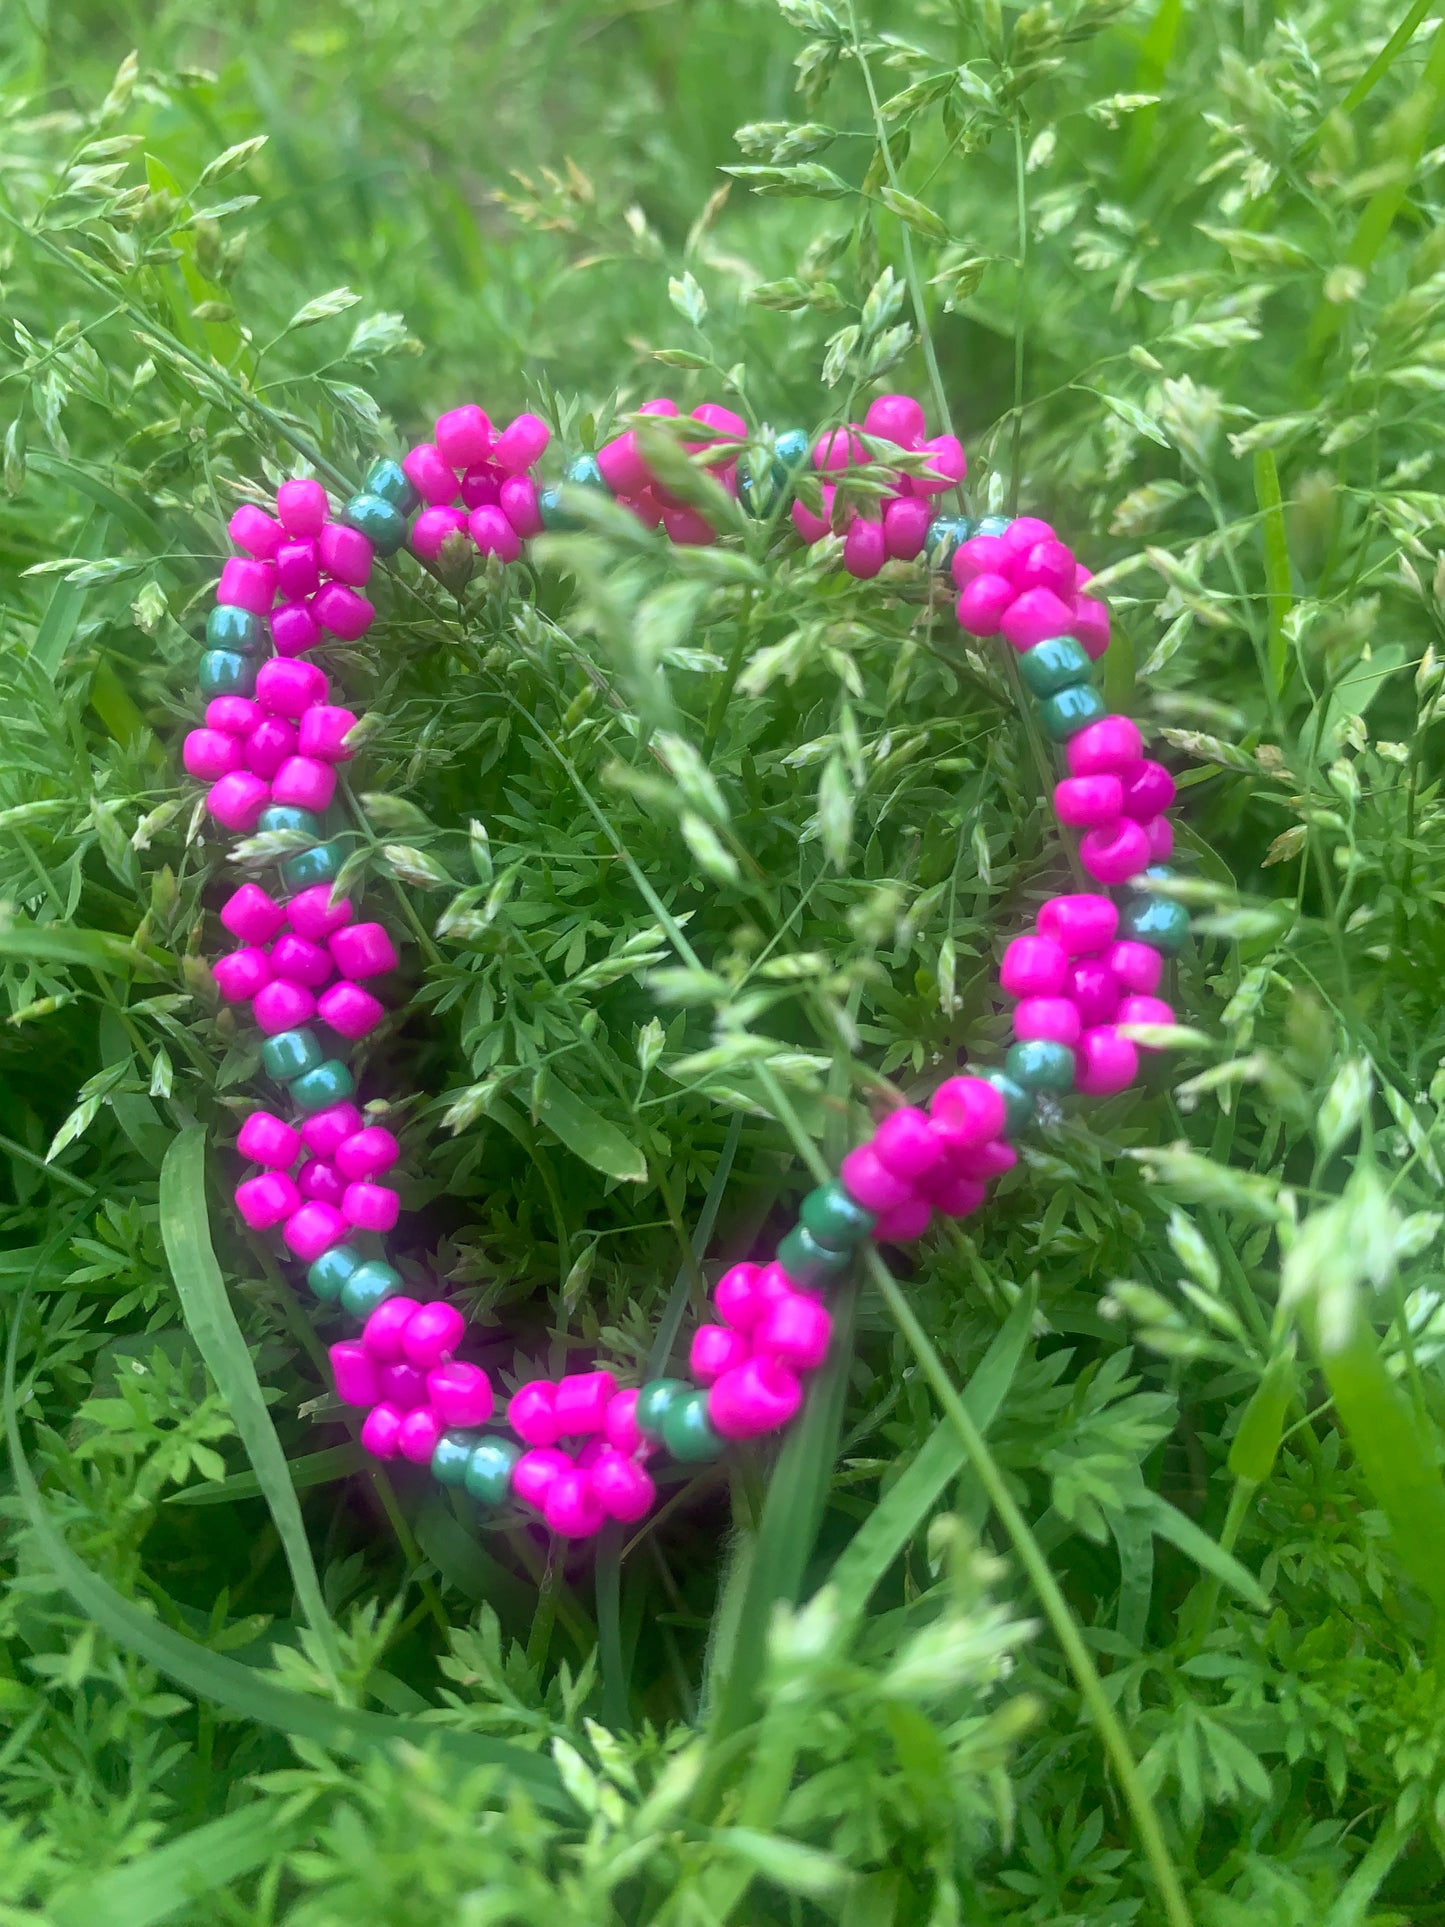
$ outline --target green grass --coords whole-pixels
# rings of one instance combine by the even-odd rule
[[[13,0],[0,19],[0,422],[0,1306],[7,1332],[0,1621],[0,1922],[251,1927],[983,1927],[1377,1927],[1445,1921],[1445,1282],[1440,1247],[1445,1113],[1441,356],[1445,31],[1424,7],[1152,5],[719,0],[107,5]],[[1182,773],[1183,861],[1199,934],[1178,968],[1187,1048],[1152,1060],[1144,1091],[1048,1124],[986,1215],[864,1273],[848,1305],[855,1345],[782,1448],[689,1476],[646,1527],[567,1558],[516,1525],[482,1525],[417,1476],[366,1474],[325,1382],[323,1322],[225,1205],[226,1138],[257,1062],[204,970],[225,865],[177,774],[200,618],[240,496],[310,462],[343,484],[460,398],[547,411],[571,453],[650,393],[727,400],[779,428],[847,419],[882,385],[925,394],[968,443],[972,508],[1044,512],[1104,576],[1117,622],[1105,680]],[[406,1262],[438,1273],[483,1325],[500,1378],[595,1356],[656,1372],[722,1262],[750,1249],[895,1092],[912,1098],[1003,1035],[989,986],[998,945],[1067,874],[1045,805],[1047,770],[993,650],[971,651],[917,583],[858,585],[764,529],[717,552],[665,552],[605,513],[513,575],[442,585],[402,563],[379,591],[384,620],[341,671],[370,731],[350,779],[356,880],[410,944],[411,1001],[373,1053],[406,1145]]]

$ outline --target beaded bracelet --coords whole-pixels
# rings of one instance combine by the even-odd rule
[[[923,1108],[898,1108],[843,1159],[836,1181],[809,1192],[771,1262],[733,1264],[712,1289],[717,1318],[692,1333],[688,1379],[669,1377],[624,1389],[606,1368],[520,1384],[493,1430],[496,1402],[486,1370],[465,1358],[466,1320],[452,1303],[410,1297],[380,1242],[398,1221],[399,1194],[383,1180],[400,1157],[395,1136],[363,1116],[343,1050],[375,1029],[385,1009],[368,984],[398,967],[393,938],[332,889],[344,859],[323,825],[357,721],[308,654],[322,644],[359,640],[375,617],[364,591],[375,561],[404,547],[433,564],[456,536],[508,564],[543,527],[566,526],[565,499],[535,478],[550,430],[529,413],[499,432],[475,404],[451,410],[401,463],[381,459],[337,515],[319,481],[285,481],[272,515],[248,503],[228,525],[239,554],[223,566],[199,675],[206,719],[185,738],[185,769],[208,785],[206,810],[227,832],[293,832],[274,892],[245,881],[219,911],[239,946],[213,965],[221,996],[252,1005],[265,1073],[288,1097],[289,1117],[257,1108],[239,1128],[238,1151],[260,1170],[236,1185],[236,1209],[252,1231],[276,1230],[315,1294],[361,1324],[329,1349],[338,1398],[366,1414],[359,1435],[369,1454],[421,1464],[489,1509],[513,1500],[567,1539],[644,1517],[657,1496],[647,1461],[660,1451],[687,1465],[788,1426],[833,1343],[826,1289],[850,1267],[862,1240],[916,1241],[936,1213],[962,1219],[983,1205],[988,1184],[1017,1163],[1015,1143],[1042,1093],[1102,1096],[1123,1090],[1140,1068],[1129,1026],[1172,1024],[1172,1009],[1156,995],[1165,963],[1187,936],[1187,913],[1154,886],[1172,846],[1173,780],[1090,681],[1110,637],[1106,605],[1086,592],[1088,573],[1043,520],[941,516],[939,498],[964,479],[965,451],[951,434],[930,439],[917,401],[885,395],[855,424],[825,434],[811,450],[801,430],[771,437],[762,475],[743,419],[710,403],[692,411],[706,438],[690,444],[751,515],[776,518],[785,504],[804,543],[842,534],[842,566],[859,579],[919,558],[953,577],[958,623],[973,637],[1003,636],[1067,769],[1053,792],[1058,819],[1081,832],[1077,858],[1101,891],[1053,896],[1003,954],[999,981],[1012,998],[1014,1039],[1001,1068],[947,1078]],[[714,541],[708,521],[660,482],[632,430],[567,466],[566,480],[601,488],[678,544]],[[872,464],[874,513],[834,498],[846,471]],[[809,456],[821,480],[821,516],[796,496]],[[677,417],[675,404],[655,400],[638,414]]]

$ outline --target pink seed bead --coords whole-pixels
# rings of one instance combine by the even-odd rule
[[[270,623],[273,641],[277,654],[284,658],[297,658],[318,646],[322,639],[322,632],[308,605],[301,603],[289,603],[280,606],[271,614]]]
[[[639,1394],[637,1388],[630,1388],[617,1394],[609,1403],[605,1424],[606,1438],[612,1447],[629,1457],[639,1452],[646,1442],[636,1423],[636,1407]]]
[[[1022,516],[1012,519],[1001,538],[1007,547],[1016,554],[1022,556],[1039,543],[1056,539],[1056,530],[1040,517]]]
[[[222,696],[210,699],[205,712],[205,725],[208,729],[243,738],[248,735],[260,719],[262,713],[257,705],[248,698],[236,696]]]
[[[256,1111],[246,1118],[238,1133],[237,1148],[241,1155],[251,1161],[270,1168],[289,1169],[299,1155],[301,1146],[298,1133],[281,1119],[265,1111]]]
[[[627,1523],[635,1522],[645,1516],[656,1501],[656,1488],[650,1476],[632,1458],[613,1448],[607,1447],[599,1451],[587,1467],[593,1491],[606,1514],[612,1518]]]
[[[1113,824],[1087,830],[1080,841],[1079,854],[1084,868],[1098,881],[1110,886],[1122,884],[1145,869],[1150,861],[1149,839],[1142,827],[1129,818],[1118,818]]]
[[[961,628],[977,637],[990,637],[999,633],[1002,622],[1016,597],[1012,583],[1002,575],[984,574],[975,578],[960,592],[955,605],[956,618]]]
[[[238,607],[257,614],[267,614],[275,600],[277,584],[277,572],[275,563],[232,557],[224,564],[216,593],[218,605]]]
[[[1176,787],[1174,778],[1163,765],[1151,759],[1145,758],[1124,774],[1122,785],[1122,812],[1140,822],[1147,822],[1153,817],[1169,809],[1175,801]]]
[[[691,410],[692,417],[715,431],[715,437],[730,440],[746,440],[749,432],[746,420],[735,412],[717,403],[706,402]],[[691,448],[705,448],[711,444],[705,443],[687,444]]]
[[[830,1313],[819,1300],[807,1294],[794,1292],[772,1305],[753,1334],[753,1342],[757,1352],[780,1361],[796,1370],[816,1370],[824,1363],[831,1341],[833,1321]]]
[[[840,1166],[840,1178],[849,1194],[867,1210],[876,1212],[893,1208],[912,1196],[912,1185],[896,1176],[885,1167],[870,1145],[854,1147],[844,1158]]]
[[[948,1217],[959,1219],[971,1215],[983,1205],[987,1196],[986,1184],[982,1180],[962,1173],[949,1176],[929,1189],[929,1201],[933,1208]]]
[[[758,1284],[763,1268],[755,1263],[743,1262],[730,1267],[722,1274],[713,1290],[713,1297],[720,1316],[727,1325],[740,1332],[748,1332],[761,1314]]]
[[[690,509],[664,506],[662,513],[662,525],[667,536],[677,546],[708,546],[715,538],[715,532],[701,515]]]
[[[856,427],[850,426],[825,432],[814,445],[813,454],[814,468],[825,471],[840,471],[852,465],[865,465],[872,459],[859,436]]]
[[[415,1464],[429,1464],[445,1426],[438,1414],[427,1406],[423,1405],[407,1412],[402,1422],[398,1436],[399,1451],[402,1457]]]
[[[690,1347],[689,1366],[692,1376],[703,1385],[709,1384],[724,1372],[742,1363],[750,1355],[748,1342],[741,1332],[719,1324],[702,1324],[694,1331]]]
[[[923,552],[932,510],[927,501],[920,498],[899,496],[892,499],[885,505],[883,522],[886,553],[890,559],[913,561]]]
[[[311,1263],[324,1252],[344,1240],[348,1227],[345,1219],[335,1207],[316,1201],[306,1201],[287,1221],[283,1230],[284,1241],[293,1253],[305,1262]]]
[[[680,409],[676,403],[667,398],[654,398],[640,404],[635,413],[675,418],[680,415]]]
[[[491,459],[510,475],[518,475],[535,464],[545,452],[550,442],[551,432],[547,424],[533,413],[523,413],[514,419],[498,437],[491,451]]]
[[[921,447],[930,455],[926,470],[912,478],[920,493],[930,496],[938,494],[961,483],[967,475],[967,462],[965,452],[958,438],[944,434],[924,442]]]
[[[314,989],[327,982],[333,972],[330,955],[326,949],[288,931],[277,939],[271,948],[270,961],[275,975],[288,981]]]
[[[246,946],[217,959],[212,968],[213,977],[222,996],[229,1002],[241,1002],[253,997],[271,980],[272,972],[269,957],[256,946]]]
[[[325,491],[320,482],[307,478],[287,481],[280,486],[277,495],[277,508],[281,522],[288,533],[294,537],[315,537],[319,534],[329,515],[329,505]]]
[[[494,438],[491,422],[482,409],[473,403],[446,412],[435,423],[435,444],[445,462],[453,469],[462,469],[485,460],[491,452]]]
[[[301,755],[331,762],[349,761],[355,753],[344,741],[349,733],[357,727],[358,719],[351,710],[337,705],[317,704],[306,711],[300,720],[298,746]]]
[[[1058,942],[1071,957],[1091,955],[1102,950],[1114,940],[1118,923],[1118,909],[1111,899],[1101,895],[1080,893],[1055,896],[1044,904],[1037,915],[1040,932]]]
[[[377,1404],[369,1412],[361,1427],[360,1442],[367,1452],[381,1460],[389,1460],[397,1456],[399,1449],[399,1437],[404,1417],[403,1413],[388,1404]]]
[[[1047,540],[1037,544],[1026,552],[1016,564],[1013,578],[1020,590],[1043,589],[1050,591],[1067,605],[1072,594],[1075,571],[1075,560],[1069,549],[1058,540]]]
[[[791,509],[791,518],[795,528],[804,541],[811,544],[821,540],[831,532],[831,521],[832,507],[835,492],[833,488],[826,486],[822,489],[823,507],[823,516],[817,515],[800,500],[795,500]]]
[[[318,884],[307,888],[291,899],[287,908],[292,929],[300,936],[311,942],[322,943],[351,920],[353,910],[349,899],[343,898],[334,905],[331,900],[332,885]]]
[[[328,808],[334,796],[337,783],[336,771],[330,763],[302,755],[292,755],[278,770],[272,786],[272,793],[276,803],[300,808],[319,813]]]
[[[330,949],[338,969],[346,978],[354,981],[394,971],[398,966],[399,960],[389,935],[380,923],[353,923],[334,933],[330,940]]]
[[[467,1429],[484,1425],[491,1419],[494,1408],[494,1397],[489,1378],[482,1368],[474,1364],[452,1359],[428,1369],[426,1380],[428,1400],[446,1426]]]
[[[360,531],[342,523],[328,523],[320,532],[318,539],[318,557],[322,570],[335,581],[356,589],[364,587],[369,579],[374,561],[374,543]]]
[[[1163,956],[1149,945],[1131,940],[1123,940],[1110,945],[1102,960],[1124,991],[1140,994],[1153,994],[1162,979],[1164,964]]]
[[[247,771],[237,770],[219,778],[207,794],[206,807],[209,814],[226,829],[238,834],[248,834],[254,829],[262,811],[270,800],[270,787],[266,782]]]
[[[544,1514],[548,1527],[560,1537],[574,1539],[590,1537],[600,1530],[607,1516],[593,1488],[589,1473],[578,1468],[558,1474],[548,1487],[544,1501]]]
[[[1046,640],[1065,635],[1072,621],[1072,610],[1048,589],[1032,588],[1019,594],[1001,619],[1000,628],[1006,640],[1021,653]]]
[[[401,467],[426,505],[445,505],[455,502],[458,492],[458,476],[434,444],[422,444],[413,448],[402,460]]]
[[[930,1100],[930,1109],[935,1130],[945,1145],[950,1161],[954,1161],[962,1150],[989,1142],[1003,1135],[1007,1119],[1006,1105],[1000,1092],[984,1079],[963,1075],[946,1080],[936,1088]]]
[[[342,1141],[364,1126],[364,1121],[358,1108],[350,1102],[342,1102],[324,1108],[301,1121],[298,1127],[305,1148],[319,1156],[331,1158]]]
[[[268,781],[273,779],[289,757],[295,754],[297,739],[296,727],[279,716],[269,715],[261,718],[246,740],[244,747],[245,766],[254,774]]]
[[[1012,996],[1055,996],[1063,990],[1068,968],[1068,955],[1059,944],[1047,938],[1026,935],[1012,940],[1006,948],[1000,967],[1000,984]]]
[[[277,589],[286,601],[303,600],[319,589],[321,579],[317,543],[308,540],[285,542],[275,557]]]
[[[1121,1001],[1115,1019],[1116,1025],[1174,1025],[1177,1020],[1173,1007],[1163,1000],[1149,995],[1130,995]],[[1136,1048],[1152,1052],[1160,1050],[1161,1046],[1140,1044],[1134,1039]]]
[[[1080,593],[1073,597],[1073,614],[1068,633],[1079,642],[1091,660],[1100,660],[1107,651],[1110,639],[1110,616],[1106,605],[1094,597]]]
[[[961,543],[954,552],[950,566],[951,575],[956,588],[961,591],[982,575],[995,575],[1011,582],[1016,557],[1000,537],[986,535],[976,535]]]
[[[855,515],[844,537],[843,564],[846,571],[861,580],[867,580],[877,576],[887,558],[887,552],[883,523]]]
[[[378,1375],[375,1364],[358,1341],[344,1340],[330,1346],[329,1354],[337,1395],[344,1404],[365,1408],[374,1405],[379,1397]]]
[[[634,495],[647,488],[652,478],[637,446],[635,433],[627,431],[597,451],[598,467],[608,487],[614,495]]]
[[[467,516],[464,511],[451,507],[433,506],[422,510],[413,523],[409,539],[412,550],[425,561],[436,562],[445,544],[454,534],[467,532]]]
[[[399,1214],[399,1195],[391,1188],[364,1182],[356,1182],[347,1186],[341,1206],[344,1215],[349,1223],[359,1229],[376,1232],[386,1232],[395,1227]]]
[[[312,705],[325,700],[329,685],[325,673],[315,664],[295,660],[274,658],[261,665],[257,677],[257,700],[268,713],[295,721]]]
[[[402,1411],[411,1410],[426,1404],[426,1380],[424,1374],[405,1361],[394,1361],[380,1367],[378,1376],[382,1399]]]
[[[1121,715],[1108,715],[1087,726],[1067,742],[1066,757],[1071,774],[1077,777],[1102,774],[1129,775],[1142,758],[1142,740],[1136,725],[1128,718]]]
[[[443,1364],[450,1356],[465,1334],[466,1322],[458,1307],[445,1300],[433,1300],[421,1306],[406,1325],[403,1337],[403,1350],[409,1363],[421,1370],[428,1371]]]
[[[286,911],[259,885],[248,881],[239,887],[227,901],[219,913],[221,923],[232,934],[249,944],[267,943],[286,922]]]
[[[553,1409],[559,1437],[599,1434],[604,1430],[607,1410],[618,1389],[615,1378],[610,1371],[601,1370],[588,1373],[563,1376],[556,1384]]]
[[[1174,844],[1174,832],[1168,817],[1161,814],[1149,820],[1144,826],[1151,863],[1163,863],[1172,855]]]
[[[1072,827],[1091,828],[1108,824],[1120,817],[1123,801],[1123,786],[1116,775],[1102,774],[1090,776],[1065,778],[1056,785],[1054,792],[1055,809],[1060,821]]]
[[[257,505],[248,503],[237,508],[228,522],[228,534],[233,543],[257,560],[272,560],[284,540],[285,533],[280,524]]]
[[[530,1446],[545,1447],[554,1445],[559,1433],[555,1412],[555,1389],[549,1380],[534,1380],[523,1384],[512,1396],[507,1405],[507,1420],[522,1442]]]
[[[485,506],[499,506],[500,490],[505,473],[488,461],[469,466],[461,478],[460,491],[465,510],[469,512]]]
[[[513,1469],[511,1490],[520,1501],[541,1510],[547,1491],[556,1479],[575,1470],[574,1463],[566,1453],[549,1447],[537,1447],[522,1454]]]
[[[410,1296],[398,1295],[383,1301],[368,1316],[362,1331],[361,1341],[370,1356],[382,1365],[400,1362],[403,1357],[403,1339],[410,1321],[422,1307]]]
[[[348,1180],[361,1180],[382,1174],[395,1165],[400,1155],[398,1139],[389,1130],[379,1126],[369,1126],[346,1139],[335,1151],[335,1164]]]
[[[926,432],[926,418],[922,406],[913,397],[889,394],[878,397],[869,405],[862,427],[867,434],[893,443],[902,448],[911,450],[920,446]]]
[[[325,1024],[349,1041],[358,1041],[376,1028],[386,1015],[386,1007],[368,991],[353,983],[344,981],[333,985],[318,998],[317,1009]]]
[[[1082,1028],[1078,1010],[1068,997],[1032,997],[1023,999],[1015,1006],[1012,1022],[1015,1036],[1021,1040],[1046,1040],[1073,1046]]]
[[[963,1148],[950,1160],[949,1170],[956,1176],[970,1179],[982,1184],[1003,1175],[1018,1163],[1018,1152],[1013,1146],[1000,1138],[984,1144]],[[929,1195],[936,1201],[937,1192],[930,1190]]]
[[[1120,1036],[1111,1024],[1084,1029],[1075,1050],[1075,1090],[1083,1095],[1104,1096],[1115,1094],[1133,1081],[1138,1071],[1138,1059],[1135,1046]]]
[[[256,992],[252,1004],[252,1014],[259,1029],[269,1036],[300,1027],[311,1021],[316,1012],[316,1000],[311,991],[296,983],[278,979],[266,984]]]
[[[471,538],[483,556],[494,554],[505,563],[516,561],[521,553],[521,540],[500,506],[490,505],[477,508],[469,518],[468,527]]]
[[[910,1183],[943,1160],[943,1148],[926,1113],[917,1108],[905,1107],[893,1112],[879,1124],[871,1143],[875,1155],[888,1172],[896,1178]]]
[[[1106,961],[1087,960],[1071,967],[1066,992],[1077,1007],[1083,1028],[1088,1028],[1109,1022],[1113,1017],[1119,1003],[1120,991],[1118,981]]]
[[[246,1224],[253,1230],[269,1229],[289,1217],[300,1205],[300,1197],[296,1186],[289,1177],[275,1169],[244,1181],[238,1185],[234,1194],[236,1207]]]
[[[872,1235],[878,1242],[912,1242],[923,1236],[930,1222],[932,1208],[926,1198],[914,1197],[879,1214]]]
[[[318,1159],[308,1159],[297,1173],[296,1182],[302,1196],[339,1208],[346,1185],[333,1165]]]
[[[316,621],[321,627],[345,641],[357,641],[365,634],[375,617],[374,604],[355,590],[338,581],[331,581],[324,585],[312,601],[311,610]]]
[[[502,485],[499,494],[499,505],[519,537],[529,539],[542,532],[543,526],[536,486],[528,476],[512,475]]]
[[[801,1408],[802,1387],[795,1374],[775,1358],[755,1356],[720,1377],[708,1393],[708,1415],[716,1431],[725,1438],[738,1439],[762,1435],[786,1426]]]
[[[243,759],[242,745],[237,737],[204,727],[187,733],[183,747],[183,764],[188,774],[199,780],[211,782],[240,769]]]

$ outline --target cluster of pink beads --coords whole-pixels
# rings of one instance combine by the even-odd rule
[[[400,464],[424,504],[412,525],[409,544],[422,559],[434,562],[450,535],[466,534],[483,556],[495,555],[505,563],[519,559],[523,542],[542,531],[537,485],[529,472],[550,444],[550,428],[535,414],[523,413],[498,432],[480,406],[471,403],[442,415],[435,424],[433,441],[413,447]]]
[[[666,489],[645,462],[634,431],[628,430],[597,450],[597,467],[611,494],[649,528],[662,527],[669,539],[679,546],[705,546],[716,540],[716,530],[694,509]],[[695,456],[717,441],[746,441],[749,431],[744,419],[719,404],[703,403],[690,416],[711,430],[711,440],[682,443],[684,451]],[[738,492],[736,459],[721,462],[710,470],[714,479],[732,495]],[[680,420],[680,410],[674,402],[662,397],[642,404],[636,413]]]
[[[927,438],[925,412],[916,400],[897,394],[877,398],[867,410],[862,424],[849,424],[821,435],[813,450],[813,464],[821,472],[834,474],[878,460],[861,437],[865,435],[905,451],[927,455],[927,464],[916,474],[895,470],[877,516],[850,510],[843,527],[843,568],[860,580],[875,578],[888,560],[913,561],[923,552],[936,506],[932,499],[961,484],[967,473],[966,455],[958,438],[947,434]],[[820,517],[800,501],[793,503],[792,520],[799,534],[811,545],[834,531],[836,483],[822,486],[823,513]]]
[[[361,532],[332,518],[325,488],[313,479],[298,479],[284,482],[277,492],[275,517],[255,504],[243,504],[231,517],[228,534],[245,555],[231,558],[223,567],[216,600],[268,619],[277,655],[300,657],[321,644],[327,635],[346,641],[357,641],[374,621],[375,607],[359,592],[369,580],[376,553],[373,543]]]
[[[1083,591],[1092,573],[1079,562],[1046,521],[1026,515],[1012,520],[1001,535],[978,533],[958,545],[950,567],[959,593],[955,611],[961,628],[980,638],[1001,635],[1021,653],[1052,637],[1073,636],[1092,660],[1099,660],[1108,648],[1110,628],[1106,604]]]
[[[988,1183],[1015,1166],[1018,1153],[1005,1138],[1006,1104],[998,1090],[981,1078],[965,1075],[948,1079],[933,1092],[927,1112],[915,1107],[898,1108],[880,1123],[872,1137],[845,1155],[839,1176],[848,1193],[877,1217],[871,1236],[882,1242],[910,1242],[924,1235],[935,1212],[961,1220],[983,1205]]]
[[[353,755],[346,739],[359,720],[349,709],[328,703],[329,682],[317,664],[279,655],[264,662],[257,672],[254,699],[231,694],[211,698],[203,726],[186,735],[182,757],[188,774],[210,784],[205,807],[215,820],[235,834],[250,834],[268,805],[284,805],[319,813],[329,808],[337,786],[337,765]]]

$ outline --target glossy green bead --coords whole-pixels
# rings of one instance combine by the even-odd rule
[[[973,522],[967,517],[935,517],[928,526],[925,541],[925,556],[930,568],[941,571],[949,569],[955,553],[962,543],[970,539],[975,531]]]
[[[252,658],[238,651],[221,649],[208,649],[201,657],[198,673],[198,682],[202,695],[209,699],[216,696],[233,695],[249,697],[256,688],[257,664]]]
[[[347,1312],[364,1321],[381,1303],[398,1294],[404,1284],[400,1273],[381,1259],[362,1262],[347,1278],[340,1291],[340,1303]]]
[[[310,1029],[299,1028],[278,1033],[268,1038],[262,1047],[262,1061],[267,1074],[278,1082],[286,1082],[311,1070],[323,1062],[324,1054],[318,1039]]]
[[[308,1115],[354,1096],[355,1083],[350,1069],[338,1059],[327,1059],[289,1082],[289,1094],[297,1108]]]
[[[675,1460],[685,1463],[699,1463],[716,1458],[724,1450],[724,1441],[711,1425],[707,1409],[707,1394],[700,1390],[685,1390],[669,1405],[662,1422],[662,1441]]]
[[[678,1379],[663,1378],[645,1383],[640,1389],[635,1411],[635,1421],[639,1429],[650,1437],[659,1438],[668,1412],[675,1401],[691,1389],[686,1382]]]
[[[390,505],[404,516],[410,516],[420,505],[420,495],[399,463],[387,458],[382,458],[375,462],[367,472],[364,485],[365,493],[379,498]]]
[[[295,806],[277,805],[273,804],[263,810],[258,821],[258,829],[265,832],[300,831],[318,840],[324,835],[324,827],[320,818],[314,813]]]
[[[1005,1135],[1010,1138],[1016,1136],[1027,1127],[1033,1116],[1034,1100],[1032,1092],[1002,1070],[992,1069],[977,1074],[998,1091],[1005,1104]]]
[[[779,481],[774,471],[778,465],[774,464],[771,470],[758,478],[740,465],[737,480],[739,502],[748,514],[758,520],[765,520],[781,502],[785,494],[787,483]]]
[[[980,519],[975,530],[976,534],[999,537],[1003,535],[1011,524],[1011,518],[999,515],[989,515]]]
[[[1081,645],[1072,638],[1060,637],[1042,641],[1019,656],[1020,673],[1026,686],[1035,697],[1042,699],[1056,694],[1067,688],[1089,683],[1092,672],[1091,662]]]
[[[325,1302],[334,1302],[340,1300],[344,1286],[364,1261],[361,1254],[349,1245],[341,1244],[331,1247],[312,1263],[307,1272],[308,1285],[317,1298]]]
[[[574,486],[605,490],[607,486],[595,454],[583,453],[571,458],[564,470],[564,479]]]
[[[294,894],[317,883],[332,881],[339,875],[344,859],[340,848],[335,842],[318,843],[309,850],[299,852],[283,861],[280,867],[281,879],[288,892]]]
[[[575,516],[570,515],[562,505],[559,489],[553,485],[538,491],[538,510],[545,529],[555,532],[576,530],[581,526]]]
[[[505,1503],[510,1493],[512,1472],[522,1453],[520,1446],[509,1440],[497,1437],[484,1437],[472,1448],[464,1474],[463,1484],[469,1495],[484,1505],[496,1507]]]
[[[1075,1069],[1075,1053],[1067,1046],[1047,1039],[1032,1039],[1015,1043],[1005,1057],[1005,1071],[1020,1086],[1032,1092],[1047,1091],[1064,1094],[1073,1088]]]
[[[452,1431],[443,1434],[438,1441],[431,1459],[430,1468],[434,1477],[444,1486],[458,1487],[464,1484],[471,1457],[481,1437],[476,1433]]]
[[[208,649],[253,654],[261,650],[267,641],[267,625],[258,614],[231,605],[216,605],[209,614],[206,627],[206,641]]]
[[[1183,905],[1165,897],[1143,894],[1127,903],[1120,913],[1119,937],[1144,943],[1166,955],[1174,955],[1182,946],[1189,935],[1189,915]]]
[[[351,498],[343,509],[341,519],[367,537],[380,555],[389,556],[399,551],[408,534],[408,519],[390,502],[377,495],[364,492]]]
[[[794,1285],[805,1290],[825,1283],[846,1271],[851,1261],[851,1253],[827,1248],[802,1224],[797,1224],[787,1233],[777,1246],[776,1259]]]
[[[1041,701],[1038,706],[1039,718],[1046,733],[1053,741],[1064,742],[1108,713],[1106,702],[1101,693],[1089,683],[1065,688]]]
[[[870,1233],[875,1223],[875,1215],[856,1202],[838,1181],[807,1193],[800,1206],[800,1222],[821,1246],[834,1251],[850,1251]]]
[[[811,443],[807,430],[796,428],[778,433],[774,439],[775,459],[774,472],[782,471],[778,479],[791,479],[807,462],[811,452]]]

